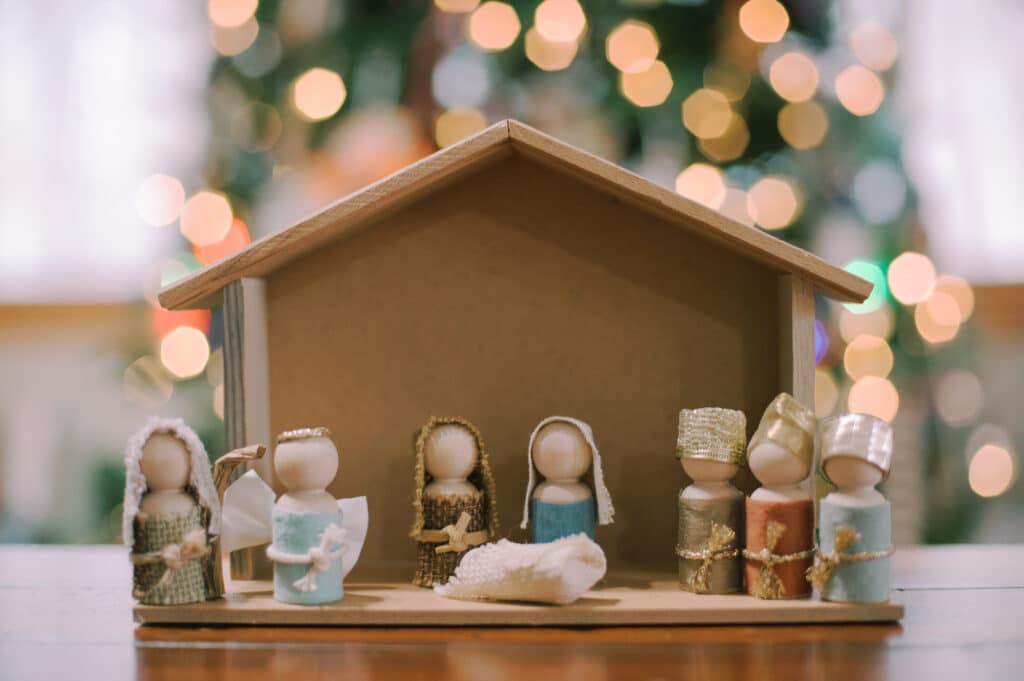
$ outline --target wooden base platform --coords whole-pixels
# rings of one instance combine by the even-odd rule
[[[698,595],[680,590],[676,580],[665,579],[643,582],[613,582],[591,591],[573,604],[565,606],[460,601],[441,597],[431,591],[404,583],[346,583],[344,600],[333,605],[312,607],[284,604],[273,600],[269,581],[236,582],[225,599],[183,606],[135,605],[134,618],[139,624],[237,625],[374,626],[594,626],[745,624],[782,624],[898,621],[904,614],[902,603],[855,604],[830,603],[814,599],[764,601],[745,595]]]

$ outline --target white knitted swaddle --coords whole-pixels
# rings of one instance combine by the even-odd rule
[[[584,534],[577,534],[544,544],[519,544],[504,539],[494,543],[484,545],[467,552],[447,584],[434,586],[435,592],[443,596],[460,599],[526,601],[557,604],[568,604],[576,600],[604,577],[606,570],[606,558],[601,548]]]

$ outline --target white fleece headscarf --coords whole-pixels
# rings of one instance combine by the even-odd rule
[[[545,426],[554,422],[564,422],[576,427],[582,433],[592,452],[592,464],[590,469],[584,477],[594,490],[596,500],[598,525],[607,525],[613,523],[614,509],[610,495],[605,485],[603,474],[600,454],[595,442],[592,429],[587,423],[571,417],[559,416],[551,416],[541,421],[535,428],[529,439],[528,454],[529,477],[524,504],[524,510],[521,528],[526,530],[529,520],[529,511],[532,494],[540,476],[539,472],[533,462],[532,453],[534,442],[539,431]]]
[[[143,448],[153,434],[160,433],[170,434],[184,442],[190,456],[190,475],[189,484],[198,496],[198,504],[209,511],[210,517],[208,532],[213,536],[220,533],[221,510],[212,476],[210,462],[205,448],[196,434],[182,419],[154,417],[128,440],[125,452],[126,480],[122,530],[124,543],[131,547],[134,541],[134,522],[142,498],[149,488],[140,466]]]

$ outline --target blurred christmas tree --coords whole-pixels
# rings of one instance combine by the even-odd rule
[[[903,540],[963,540],[979,495],[997,494],[1011,483],[998,450],[998,438],[969,443],[964,427],[977,423],[981,399],[976,377],[964,368],[971,351],[971,334],[961,330],[973,307],[972,289],[961,279],[935,273],[901,162],[892,93],[898,51],[894,5],[863,3],[669,0],[504,2],[471,0],[400,2],[305,0],[208,0],[211,40],[218,53],[209,88],[211,139],[205,180],[181,209],[181,230],[192,246],[172,277],[229,254],[255,237],[286,226],[306,214],[502,118],[514,117],[644,175],[755,229],[768,230],[876,283],[874,294],[863,304],[846,306],[818,301],[816,407],[820,417],[846,408],[896,421],[903,440],[892,485],[898,513],[905,497]],[[217,322],[173,317],[165,327],[211,329],[210,346],[217,348]],[[974,453],[969,487],[963,446]],[[979,453],[987,478],[973,474]],[[174,346],[162,355],[165,365],[176,357]]]

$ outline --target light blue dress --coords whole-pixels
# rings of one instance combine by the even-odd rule
[[[566,504],[549,503],[534,499],[530,500],[531,539],[532,543],[545,543],[576,534],[584,533],[593,540],[595,536],[595,528],[596,506],[594,496]]]
[[[891,506],[889,502],[863,507],[842,505],[829,501],[827,497],[820,502],[819,543],[821,551],[827,554],[833,550],[836,528],[841,525],[849,526],[860,534],[859,538],[844,549],[843,553],[854,553],[884,551],[892,545],[892,521]],[[886,602],[890,595],[890,585],[891,555],[874,560],[842,562],[836,567],[824,588],[822,596],[825,600],[851,602]]]
[[[309,592],[302,592],[294,586],[294,582],[302,578],[310,568],[310,564],[298,564],[274,563],[274,598],[280,602],[304,605],[316,605],[336,602],[343,598],[343,575],[342,560],[333,561],[328,569],[318,574],[316,578],[317,589]],[[294,512],[274,508],[272,515],[272,544],[274,549],[282,553],[306,554],[309,549],[319,545],[324,528],[333,523],[342,527],[342,514],[340,510],[334,513]]]

